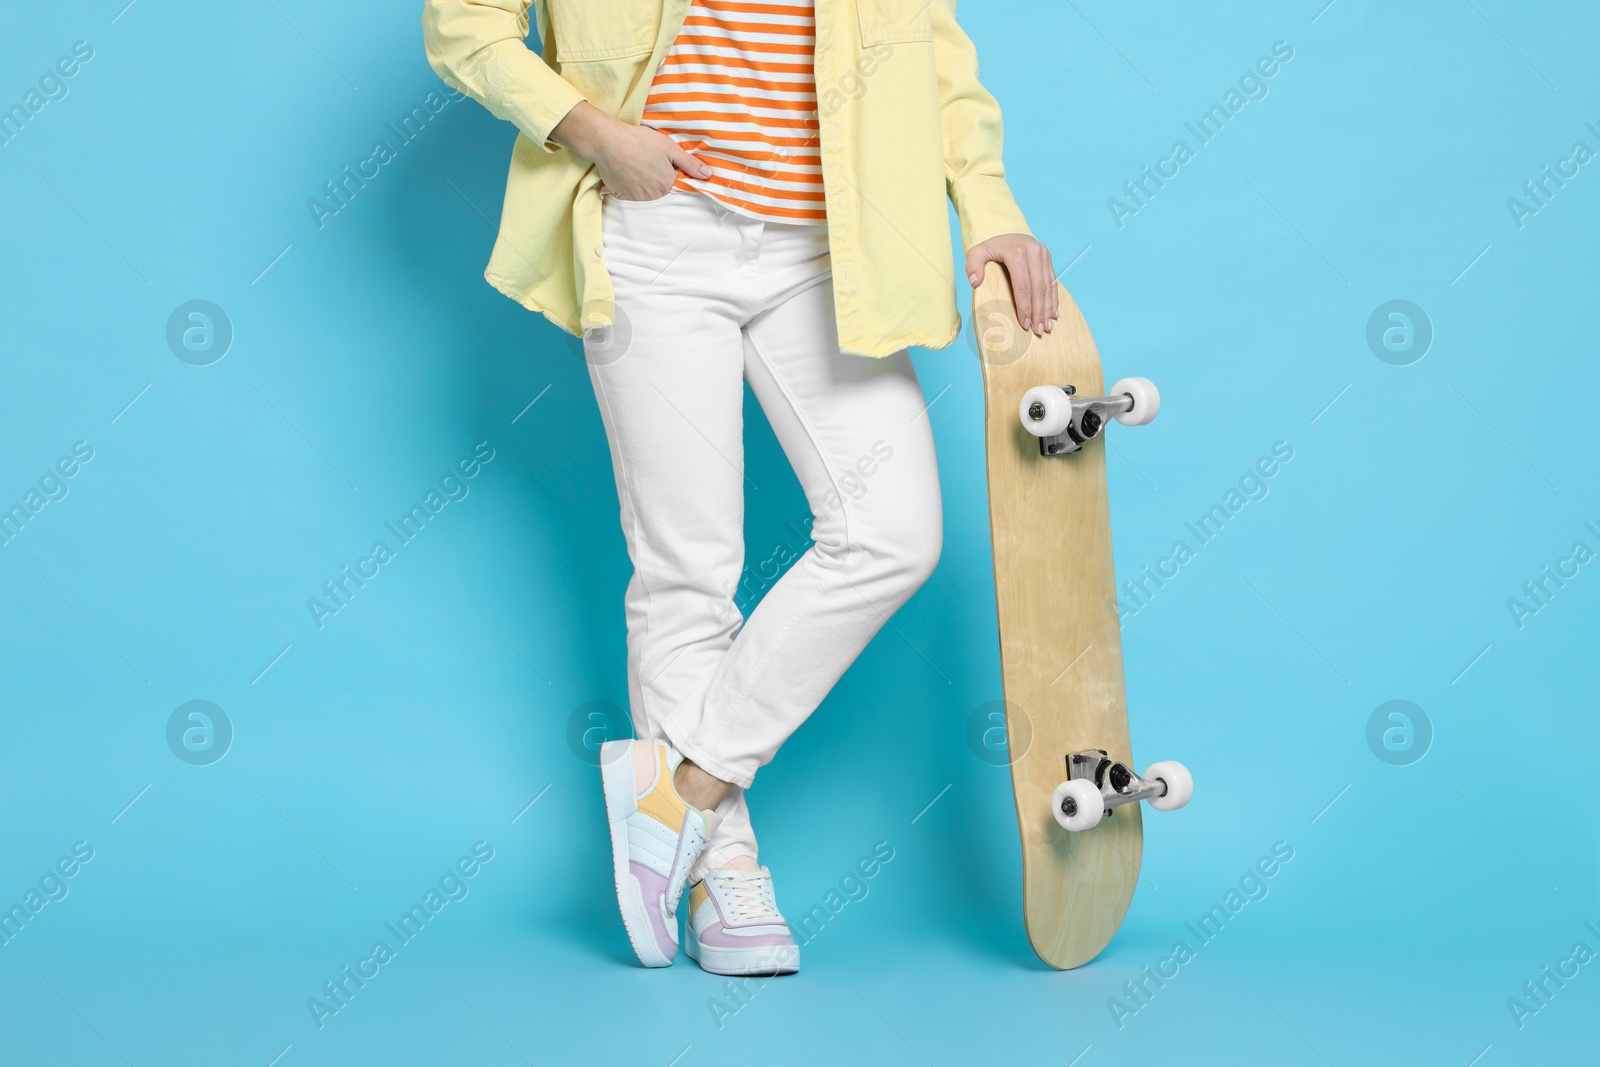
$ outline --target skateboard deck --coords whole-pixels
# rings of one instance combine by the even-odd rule
[[[988,491],[1008,753],[1021,839],[1025,923],[1029,940],[1040,958],[1056,969],[1076,968],[1092,959],[1107,945],[1125,916],[1139,876],[1143,841],[1140,803],[1120,803],[1089,829],[1074,833],[1062,827],[1052,810],[1052,793],[1069,777],[1068,756],[1102,749],[1110,761],[1132,766],[1117,609],[1103,435],[1092,436],[1067,455],[1047,455],[1019,415],[1019,403],[1029,390],[1043,385],[1076,387],[1076,397],[1102,397],[1104,381],[1096,346],[1078,306],[1061,288],[1060,315],[1052,332],[1037,338],[1018,325],[1006,275],[996,266],[974,293],[974,322],[984,381]]]

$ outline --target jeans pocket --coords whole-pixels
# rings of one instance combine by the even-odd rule
[[[679,190],[673,188],[661,196],[650,200],[632,200],[619,197],[614,194],[605,194],[608,202],[621,205],[626,205],[631,208],[650,207],[663,204]]]

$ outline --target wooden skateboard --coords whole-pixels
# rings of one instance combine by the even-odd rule
[[[1193,791],[1189,772],[1173,760],[1154,764],[1141,776],[1133,772],[1118,621],[1102,432],[1111,421],[1140,426],[1157,415],[1160,395],[1147,378],[1122,379],[1106,395],[1096,346],[1078,307],[1063,288],[1060,292],[1061,313],[1052,332],[1038,338],[1019,326],[1005,273],[996,266],[974,293],[974,324],[984,380],[988,487],[1008,753],[1021,838],[1025,924],[1033,949],[1052,968],[1071,969],[1090,961],[1108,944],[1126,914],[1139,874],[1142,849],[1141,799],[1162,811],[1182,807]]]

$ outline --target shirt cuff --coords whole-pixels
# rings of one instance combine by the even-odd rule
[[[995,236],[1013,233],[1033,235],[1005,179],[986,175],[969,175],[951,183],[950,195],[958,216],[964,251]]]

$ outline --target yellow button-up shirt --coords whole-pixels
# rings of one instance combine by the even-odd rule
[[[823,175],[838,332],[843,351],[870,356],[885,356],[908,346],[945,347],[960,331],[945,196],[954,204],[966,248],[999,234],[1030,232],[1004,178],[1000,107],[979,82],[975,48],[955,20],[953,0],[816,0],[815,62]],[[548,141],[551,131],[580,100],[631,123],[639,122],[656,69],[680,30],[691,0],[425,0],[424,37],[429,63],[440,77],[518,127],[498,237],[485,276],[499,290],[573,334],[614,322],[614,292],[602,255],[600,179],[592,162]],[[543,45],[542,56],[526,47],[531,5]]]

